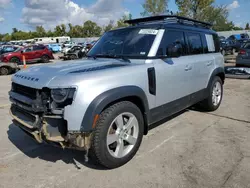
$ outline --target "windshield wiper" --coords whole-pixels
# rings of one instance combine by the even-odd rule
[[[126,56],[113,54],[98,54],[91,56],[87,56],[95,59],[99,57],[100,58],[112,58],[121,59],[125,61],[130,62],[130,61]]]

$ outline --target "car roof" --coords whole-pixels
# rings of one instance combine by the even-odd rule
[[[212,25],[212,24],[205,22],[200,21],[184,17],[172,15],[161,15],[159,16],[155,16],[130,20],[124,21],[127,23],[131,25],[131,26],[120,29],[131,28],[147,28],[164,29],[173,28],[171,29],[185,30],[189,30],[199,32],[203,32],[212,34],[216,34],[216,32],[211,29]]]

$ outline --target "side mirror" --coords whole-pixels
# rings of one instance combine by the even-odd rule
[[[169,45],[167,49],[167,55],[170,57],[180,57],[183,53],[183,49],[181,44],[171,44],[173,45]]]

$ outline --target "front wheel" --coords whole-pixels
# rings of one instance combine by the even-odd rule
[[[209,92],[209,97],[202,102],[201,101],[201,106],[204,110],[209,111],[214,111],[218,109],[221,103],[223,95],[223,85],[222,81],[220,77],[216,76],[213,80],[211,84],[208,92]]]
[[[7,67],[0,67],[0,75],[7,75],[11,72],[10,71]]]
[[[93,134],[92,141],[92,145],[90,151],[90,157],[98,163],[110,169],[119,167],[131,160],[136,153],[140,146],[142,140],[144,129],[144,123],[142,114],[140,110],[136,105],[132,103],[127,101],[123,101],[115,104],[111,106],[102,112],[98,121],[97,120],[96,129]]]

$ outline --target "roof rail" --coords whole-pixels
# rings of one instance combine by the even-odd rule
[[[205,22],[200,21],[185,17],[173,15],[158,15],[160,16],[156,16],[141,18],[129,20],[127,20],[124,22],[133,25],[138,25],[148,23],[162,22],[169,23],[176,23],[192,25],[197,26],[208,28],[211,28],[213,25],[211,23]]]

